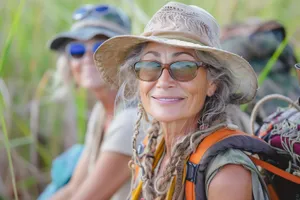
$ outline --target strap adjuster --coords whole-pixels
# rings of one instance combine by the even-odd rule
[[[189,161],[187,161],[187,169],[186,180],[190,181],[191,182],[196,183],[196,179],[197,173],[198,165],[193,163]]]

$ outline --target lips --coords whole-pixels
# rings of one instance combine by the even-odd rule
[[[152,96],[152,98],[162,103],[174,103],[184,100],[184,98],[180,97],[175,97],[159,96]]]

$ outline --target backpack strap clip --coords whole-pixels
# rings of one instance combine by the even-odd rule
[[[187,167],[186,180],[191,181],[189,182],[195,183],[196,181],[197,172],[198,168],[199,165],[197,164],[195,164],[189,161],[187,161]]]

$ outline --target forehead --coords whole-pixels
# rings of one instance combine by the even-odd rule
[[[194,55],[195,54],[195,50],[191,49],[187,49],[187,48],[171,46],[172,45],[161,44],[153,42],[149,42],[143,50],[143,53],[148,53],[146,52],[151,51],[161,53],[166,53],[170,54],[178,52],[186,52],[186,53]]]

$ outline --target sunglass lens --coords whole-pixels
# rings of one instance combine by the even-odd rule
[[[187,61],[179,61],[181,62],[176,62],[170,65],[171,72],[174,79],[185,82],[185,81],[189,81],[195,78],[197,74],[197,70],[198,68],[196,63]]]
[[[109,7],[105,5],[100,5],[102,6],[98,6],[94,9],[98,12],[104,12],[108,10],[109,8]]]
[[[78,43],[71,43],[68,48],[68,51],[69,55],[73,57],[74,58],[80,58],[85,54],[86,50],[84,44]]]
[[[147,81],[156,81],[159,77],[161,74],[161,69],[162,71],[161,65],[160,63],[148,61],[139,61],[141,62],[137,62],[134,66],[134,69],[137,76],[140,80]]]
[[[95,43],[93,47],[93,53],[95,53],[98,47],[102,45],[101,44],[105,41],[99,41]]]

